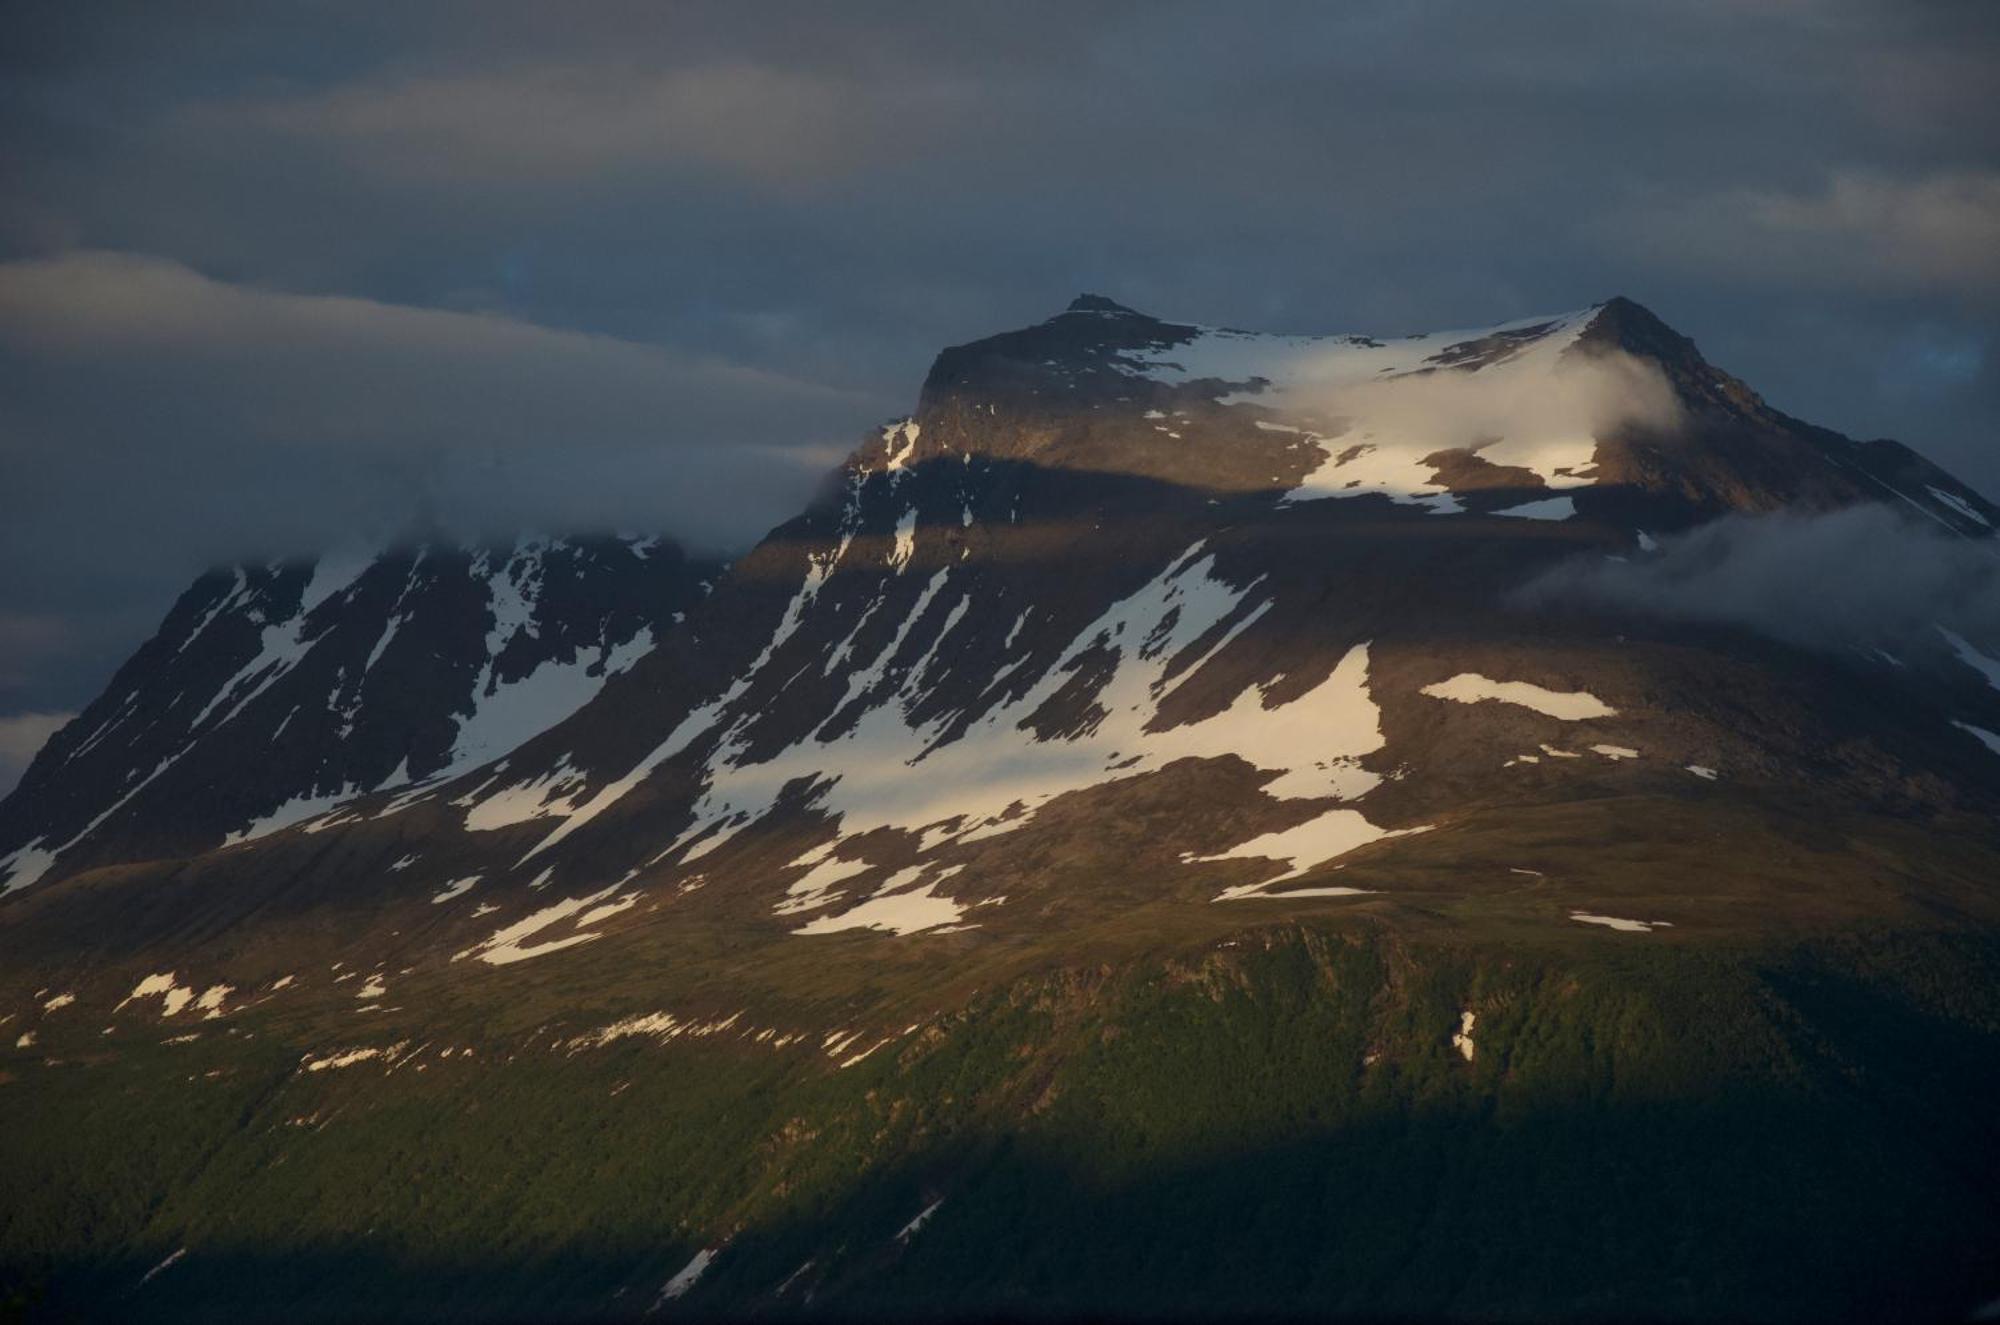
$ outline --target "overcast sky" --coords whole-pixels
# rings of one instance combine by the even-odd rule
[[[14,1],[0,52],[0,789],[60,716],[86,703],[204,564],[394,534],[422,515],[460,527],[658,527],[711,547],[739,547],[791,512],[862,429],[906,410],[937,348],[1046,317],[1085,289],[1173,318],[1275,330],[1404,333],[1569,309],[1621,292],[1648,305],[1781,408],[1853,435],[1906,439],[1988,492],[2000,491],[2000,5],[1986,3],[1649,2],[917,4],[131,4]]]

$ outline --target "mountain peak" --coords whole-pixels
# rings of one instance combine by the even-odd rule
[[[1617,349],[1670,364],[1704,365],[1705,361],[1693,341],[1677,332],[1647,308],[1629,297],[1616,295],[1600,304],[1578,340],[1580,345],[1603,349]]]
[[[1072,300],[1064,311],[1068,313],[1091,312],[1096,313],[1138,316],[1137,311],[1100,295],[1088,293],[1082,293]]]

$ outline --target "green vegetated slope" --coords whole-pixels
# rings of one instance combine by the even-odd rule
[[[1,1150],[0,1245],[16,1310],[36,1319],[540,1319],[643,1315],[701,1248],[713,1262],[664,1315],[972,1316],[1242,1314],[1516,1318],[1961,1316],[2000,1290],[2000,942],[1972,929],[1907,928],[1860,938],[1703,941],[1575,928],[1526,943],[1335,913],[1247,920],[1227,938],[1027,972],[847,1066],[740,1041],[627,1037],[597,1048],[520,1035],[445,1056],[304,1072],[283,1028],[246,1013],[236,1032],[12,1069]],[[1470,1058],[1452,1039],[1473,1012]]]

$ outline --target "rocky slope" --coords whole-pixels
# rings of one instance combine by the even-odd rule
[[[265,837],[361,794],[434,781],[488,762],[575,710],[696,603],[719,567],[692,561],[661,539],[529,539],[511,545],[471,549],[440,545],[217,570],[196,581],[102,695],[43,749],[0,813],[0,886],[8,892],[95,865],[187,854]]]
[[[1044,324],[943,352],[912,415],[862,443],[820,501],[719,574],[624,543],[388,559],[352,579],[295,567],[207,579],[0,809],[9,891],[0,909],[9,1155],[56,1191],[0,1228],[0,1245],[45,1292],[175,1311],[322,1309],[377,1281],[410,1313],[632,1315],[651,1309],[1151,1313],[1190,1295],[1220,1311],[1811,1316],[1878,1309],[1914,1277],[1941,1311],[2000,1290],[1991,1189],[2000,1146],[1977,1103],[1996,1044],[1992,880],[2000,875],[2000,644],[1980,621],[1932,621],[1894,650],[1801,648],[1757,633],[1518,591],[1563,568],[1676,556],[1677,537],[1721,516],[1892,507],[1937,537],[1985,548],[2000,510],[1903,447],[1850,440],[1781,415],[1629,300],[1485,330],[1406,338],[1264,336],[1164,322],[1089,296]],[[1454,1260],[1431,1243],[1540,1220],[1566,1256]],[[1915,1128],[1897,1163],[1813,1170],[1811,1155]],[[1893,1269],[1809,1284],[1808,1265],[1888,1238]],[[1601,1214],[1664,1182],[1673,1241]],[[1818,1233],[1789,1230],[1776,1190],[1833,1210]],[[1203,1266],[1203,1237],[1264,1268],[1240,1276]],[[1385,1211],[1383,1228],[1333,1213],[1357,1187]],[[157,1106],[150,1151],[106,1139]],[[1953,1228],[1917,1237],[1906,1222],[1928,1199]]]

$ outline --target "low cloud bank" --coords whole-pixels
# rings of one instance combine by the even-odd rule
[[[460,531],[625,527],[665,531],[713,547],[745,546],[798,507],[828,463],[885,414],[885,401],[713,356],[480,313],[408,306],[343,296],[284,292],[220,281],[168,261],[122,253],[87,252],[0,265],[0,379],[9,424],[0,452],[18,478],[0,506],[12,529],[59,521],[71,547],[89,538],[178,555],[187,566],[247,552],[308,552],[362,528],[394,533],[420,514]]]
[[[30,712],[0,718],[0,795],[4,795],[14,787],[38,751],[55,732],[77,715],[69,712],[42,713]]]
[[[2000,639],[2000,551],[1991,542],[1962,539],[1917,524],[1885,506],[1866,505],[1818,515],[1730,516],[1661,542],[1659,551],[1622,562],[1600,559],[1564,565],[1526,586],[1517,596],[1524,607],[1587,605],[1654,617],[1741,626],[1784,641],[1816,648],[1890,647],[1921,636],[1934,647],[1940,623],[1975,639]]]
[[[0,606],[0,715],[80,706],[193,576],[211,563],[313,553],[350,540],[384,542],[416,532],[468,538],[527,530],[664,532],[702,550],[738,551],[796,512],[865,429],[894,412],[894,402],[715,355],[534,323],[503,315],[280,290],[218,279],[171,261],[126,253],[76,252],[0,264]]]

